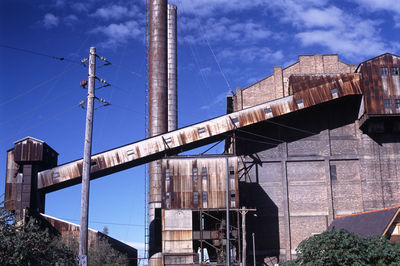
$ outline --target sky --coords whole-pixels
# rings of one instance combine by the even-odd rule
[[[95,75],[107,81],[112,86],[101,88],[101,83],[96,82],[96,96],[112,104],[104,107],[97,101],[94,119],[93,154],[143,139],[145,135],[144,111],[145,107],[145,1],[91,0],[82,1],[52,0],[1,0],[0,5],[0,171],[0,193],[4,192],[6,151],[13,147],[14,141],[30,136],[44,141],[59,153],[58,163],[65,163],[82,157],[86,111],[78,105],[86,96],[86,91],[79,86],[80,81],[87,79],[87,68],[79,63],[88,56],[89,47],[96,47],[98,55],[107,58],[111,65],[106,66],[98,60]],[[178,8],[178,127],[188,125],[224,114],[226,110],[226,96],[239,87],[244,88],[272,74],[272,66],[287,66],[295,62],[300,54],[338,54],[341,61],[356,64],[386,52],[400,55],[400,0],[276,0],[272,1],[262,0],[243,1],[239,0],[171,0]],[[144,240],[145,167],[141,166],[92,181],[90,189],[89,227],[100,231],[107,225],[110,236],[142,249]],[[46,194],[46,214],[79,224],[81,185]],[[221,153],[224,147],[218,146],[212,152]],[[198,154],[206,149],[202,148],[189,153]]]

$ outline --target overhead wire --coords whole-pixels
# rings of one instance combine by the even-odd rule
[[[32,129],[36,128],[46,123],[63,115],[71,111],[78,106],[80,105],[74,105],[68,108],[61,112],[60,112],[45,120],[35,124],[32,126],[28,128],[25,128],[19,131],[13,135],[0,140],[0,142],[4,142],[5,141],[16,137],[20,134]]]
[[[23,48],[16,47],[8,45],[0,44],[0,47],[6,48],[14,50],[32,54],[36,55],[50,58],[61,61],[65,61],[78,64],[83,64],[79,61],[63,57],[60,57],[43,53],[42,52],[38,52],[31,50]]]
[[[44,106],[54,102],[62,97],[63,97],[71,93],[78,88],[76,87],[66,91],[62,94],[55,97],[47,101],[35,106],[32,108],[11,118],[8,120],[1,123],[0,122],[0,126],[5,125],[14,121],[30,113],[39,109]]]
[[[37,85],[32,88],[27,90],[20,94],[4,102],[0,103],[0,107],[1,107],[14,101],[26,95],[43,86],[63,76],[67,73],[72,71],[72,70],[76,68],[76,66],[70,68],[65,70],[49,79]]]
[[[89,223],[103,224],[114,225],[124,226],[128,226],[143,227],[143,224],[136,224],[124,223],[120,223],[104,221],[94,221],[90,220]],[[58,219],[70,221],[80,221],[79,219],[65,218],[58,218]]]

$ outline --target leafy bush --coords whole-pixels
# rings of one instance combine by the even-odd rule
[[[76,257],[70,249],[63,244],[58,236],[51,234],[47,228],[44,230],[36,219],[30,218],[25,224],[21,223],[16,223],[12,214],[4,209],[3,205],[1,202],[0,211],[0,265],[76,265]]]
[[[318,235],[314,235],[302,241],[297,248],[297,259],[282,263],[281,265],[400,265],[400,243],[396,242],[389,242],[386,238],[372,237],[362,238],[359,234],[351,233],[341,229],[326,231]]]

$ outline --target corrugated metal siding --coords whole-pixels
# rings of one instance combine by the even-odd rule
[[[161,158],[166,155],[176,154],[181,152],[226,138],[228,134],[236,129],[259,123],[268,119],[289,113],[334,99],[329,90],[330,87],[322,86],[323,87],[311,88],[294,94],[290,96],[262,104],[196,124],[160,135],[143,140],[101,153],[92,156],[92,164],[91,177],[96,178]],[[77,160],[49,170],[38,173],[38,188],[47,191],[53,191],[57,189],[79,183],[81,176],[82,160]],[[357,84],[350,81],[342,85],[337,97],[343,97],[347,95],[359,95],[360,91]],[[299,104],[299,99],[303,99],[303,103]]]
[[[358,71],[361,75],[362,79],[361,83],[361,87],[364,97],[365,110],[367,114],[373,115],[394,114],[400,114],[400,77],[399,73],[400,65],[400,57],[390,54],[385,54],[360,64]]]
[[[166,209],[196,209],[200,208],[213,209],[226,207],[226,165],[224,157],[199,158],[188,158],[164,159],[162,163],[162,173],[163,179],[162,191],[163,197],[162,206]],[[232,176],[230,176],[230,194],[234,197],[231,199],[230,208],[236,208],[239,204],[238,181],[238,161],[237,157],[230,157],[228,160],[229,167],[232,167]],[[197,177],[193,173],[197,171]]]

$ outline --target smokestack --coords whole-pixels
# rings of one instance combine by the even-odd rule
[[[167,132],[167,102],[168,97],[167,94],[167,0],[150,0],[149,27],[149,135],[153,136]],[[162,261],[161,250],[162,252],[161,235],[161,179],[162,175],[161,170],[161,161],[157,161],[149,163],[149,255],[149,265],[161,265]]]
[[[168,35],[167,43],[168,65],[168,131],[172,131],[177,129],[177,6],[170,4],[168,4],[167,22],[168,28],[167,27]]]

